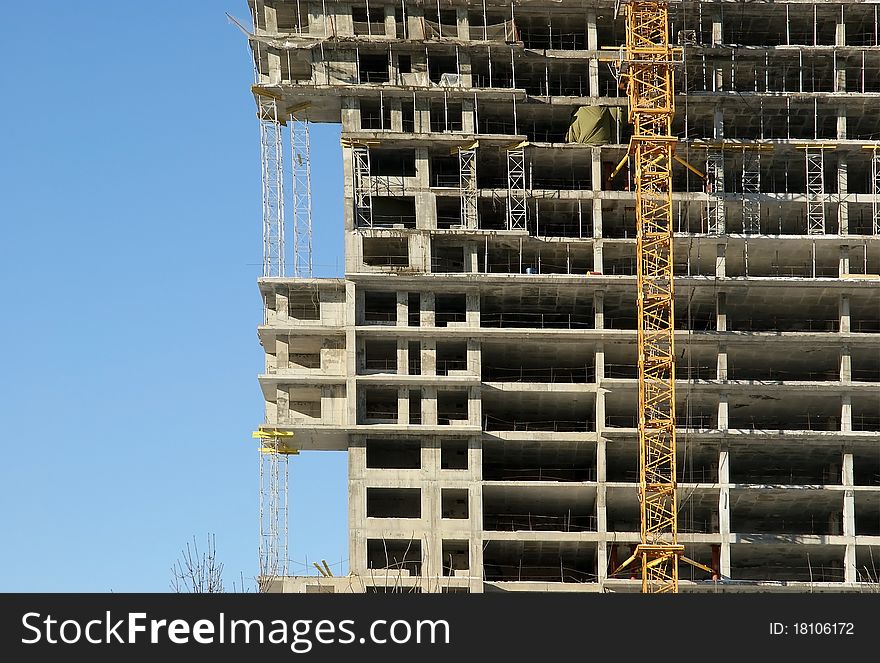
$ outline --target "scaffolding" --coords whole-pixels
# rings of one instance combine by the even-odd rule
[[[508,168],[507,189],[507,229],[527,231],[527,208],[526,185],[525,153],[524,145],[521,144],[507,150],[507,164]]]
[[[871,172],[872,210],[872,234],[875,236],[880,236],[880,146],[874,146],[865,149],[872,149]]]
[[[373,228],[373,214],[372,193],[370,185],[370,174],[371,170],[369,148],[364,146],[352,146],[353,166],[353,179],[355,218],[355,226],[359,228]]]
[[[742,204],[743,230],[744,234],[760,234],[761,206],[759,197],[761,181],[760,170],[761,166],[760,151],[743,148],[742,187]]]
[[[293,277],[311,277],[313,273],[312,242],[312,208],[311,185],[310,134],[309,120],[302,115],[304,108],[291,111],[289,118],[291,154],[293,217]]]
[[[283,121],[279,115],[278,99],[265,90],[255,86],[253,89],[258,107],[261,146],[263,265],[262,276],[267,277],[285,277],[284,167],[283,146]]]
[[[832,146],[820,145],[808,145],[801,148],[805,154],[806,180],[806,207],[807,235],[825,235],[825,193],[824,170],[824,154],[826,149],[832,149]]]
[[[458,152],[460,169],[460,180],[459,185],[461,213],[461,225],[466,228],[478,228],[478,199],[476,169],[476,142],[472,146],[465,148],[459,148]]]
[[[724,157],[722,151],[708,151],[706,160],[707,200],[706,206],[707,230],[708,234],[723,234],[725,230],[725,205],[723,196],[724,188]]]
[[[286,442],[294,435],[290,431],[262,430],[253,433],[253,437],[260,440],[259,454],[260,460],[260,541],[259,545],[260,575],[264,580],[287,575],[288,571],[288,481],[289,477],[288,456],[299,452]]]

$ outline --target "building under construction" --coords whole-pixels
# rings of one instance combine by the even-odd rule
[[[628,36],[622,9],[611,0],[425,0],[369,1],[250,0],[263,169],[264,321],[258,332],[265,351],[261,571],[272,591],[327,592],[640,591],[639,567],[620,568],[640,543],[639,307],[637,301],[637,186],[623,50]],[[681,564],[680,591],[876,591],[880,560],[880,5],[867,2],[730,1],[669,3],[669,32],[676,55],[671,210],[674,284],[674,409],[677,542],[707,569]],[[285,475],[288,455],[301,450],[347,450],[349,461],[349,576],[287,575]],[[345,279],[312,279],[309,123],[341,123],[344,176]]]

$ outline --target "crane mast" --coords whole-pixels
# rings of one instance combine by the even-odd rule
[[[641,540],[630,561],[641,563],[643,593],[674,593],[678,591],[678,564],[684,550],[677,540],[673,263],[672,254],[672,182],[671,171],[676,141],[672,135],[674,71],[675,58],[679,51],[671,47],[669,39],[669,2],[662,1],[625,1],[626,42],[620,65],[621,75],[625,81],[629,100],[629,119],[634,128],[628,150],[633,162],[636,198],[639,407],[638,417]]]

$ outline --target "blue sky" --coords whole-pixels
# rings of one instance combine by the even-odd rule
[[[223,13],[247,18],[246,0],[132,3],[48,0],[7,6],[0,73],[4,100],[0,107],[0,172],[2,324],[0,328],[0,432],[4,449],[0,472],[0,591],[167,591],[171,566],[188,540],[214,533],[229,585],[257,572],[258,518],[258,461],[250,433],[262,420],[262,403],[256,377],[263,364],[255,329],[261,317],[257,280],[261,256],[258,128],[249,87],[253,77],[245,39]],[[346,456],[341,453],[305,454],[291,461],[291,558],[298,560],[326,558],[331,564],[346,559]],[[342,270],[341,169],[338,126],[320,125],[312,133],[316,273],[321,276],[340,275]]]

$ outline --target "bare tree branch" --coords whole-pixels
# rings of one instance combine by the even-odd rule
[[[205,552],[200,552],[194,535],[191,545],[187,543],[180,556],[171,568],[172,576],[170,585],[172,590],[177,593],[224,593],[223,578],[223,564],[217,560],[215,538],[213,534],[208,534]]]

